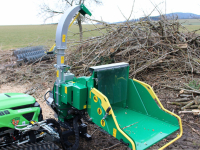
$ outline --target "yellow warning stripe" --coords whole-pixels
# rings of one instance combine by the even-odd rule
[[[80,14],[80,12],[79,12],[70,24],[68,28],[69,29],[72,25],[76,19],[77,19]]]

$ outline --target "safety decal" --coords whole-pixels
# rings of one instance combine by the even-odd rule
[[[65,94],[67,94],[67,87],[65,87]]]
[[[98,107],[97,112],[100,116],[102,113],[102,112],[101,108],[99,108]]]
[[[95,103],[96,102],[98,101],[98,97],[95,95],[93,98]]]
[[[61,56],[61,64],[65,63],[64,62],[64,56]]]
[[[57,77],[59,77],[59,70],[57,70]]]
[[[87,105],[85,105],[84,104],[83,109],[86,109],[87,107]]]
[[[15,117],[17,118],[13,118],[11,121],[11,123],[15,126],[19,124],[20,118],[21,117]]]
[[[113,129],[113,137],[117,138],[116,137],[117,131],[114,127]]]
[[[105,124],[105,120],[102,119],[101,122],[101,124],[104,128]]]
[[[64,33],[62,36],[62,42],[65,42],[66,40],[66,35]]]

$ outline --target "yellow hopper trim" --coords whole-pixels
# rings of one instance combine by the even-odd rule
[[[91,92],[97,96],[101,101],[101,104],[104,110],[106,111],[108,107],[111,107],[111,109],[109,113],[110,114],[111,114],[113,119],[118,131],[130,142],[132,146],[132,150],[136,150],[135,144],[132,139],[123,132],[119,126],[119,125],[116,119],[115,115],[109,102],[106,96],[104,95],[95,88],[92,88]],[[91,98],[91,95],[90,96]]]
[[[164,108],[160,101],[151,87],[151,86],[145,83],[135,79],[132,80],[139,83],[142,85],[144,86],[142,87],[145,87],[152,97],[154,99],[157,101],[161,109],[166,112],[172,115],[178,119],[180,129],[179,130],[180,132],[176,138],[167,143],[163,146],[160,148],[159,149],[159,150],[163,150],[164,149],[168,146],[170,145],[181,137],[183,133],[182,122],[180,117],[172,112]]]

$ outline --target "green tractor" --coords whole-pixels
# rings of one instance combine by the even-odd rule
[[[41,141],[61,142],[63,149],[77,149],[79,144],[79,136],[83,137],[90,140],[91,136],[87,132],[87,125],[81,122],[82,119],[90,123],[94,123],[107,133],[111,135],[123,143],[131,149],[136,150],[146,149],[180,129],[180,132],[177,137],[159,149],[163,149],[177,140],[182,136],[182,125],[180,117],[164,108],[156,95],[150,86],[142,82],[135,79],[129,79],[129,64],[124,62],[98,66],[90,67],[89,70],[92,75],[88,77],[76,77],[69,71],[70,67],[64,64],[64,58],[66,46],[68,26],[74,15],[78,12],[84,15],[86,14],[91,15],[87,8],[83,5],[73,6],[66,11],[59,22],[56,33],[56,43],[54,49],[47,54],[57,53],[57,64],[54,65],[57,71],[56,80],[51,91],[45,94],[44,98],[49,106],[55,113],[57,117],[57,121],[53,119],[43,120],[42,114],[42,110],[34,98],[26,94],[12,93],[4,93],[0,94],[0,149],[9,146],[19,146],[28,143],[37,143]],[[75,135],[75,143],[70,143],[67,138],[71,135]],[[66,129],[62,131],[61,127]]]

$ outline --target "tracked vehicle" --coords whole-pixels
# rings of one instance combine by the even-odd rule
[[[146,149],[180,129],[180,132],[177,137],[159,149],[163,149],[177,140],[182,136],[182,126],[180,117],[164,108],[156,95],[150,86],[142,82],[135,79],[129,79],[129,64],[124,62],[98,66],[88,68],[92,75],[88,77],[76,77],[69,71],[70,66],[64,64],[64,60],[67,38],[67,33],[70,22],[77,12],[91,15],[87,8],[83,5],[70,7],[61,18],[56,31],[56,43],[54,49],[48,54],[57,53],[57,62],[54,66],[56,69],[56,80],[52,89],[44,96],[47,103],[57,116],[58,121],[52,119],[42,120],[42,110],[34,98],[26,94],[12,93],[6,93],[0,94],[0,147],[11,145],[19,146],[25,143],[35,143],[43,141],[61,142],[63,149],[78,149],[79,135],[89,140],[92,138],[87,132],[87,125],[81,122],[82,119],[89,122],[98,125],[102,130],[111,135],[123,143],[131,149],[136,150]],[[75,143],[70,143],[67,138],[71,135],[75,135]],[[66,129],[61,131],[61,127]]]

